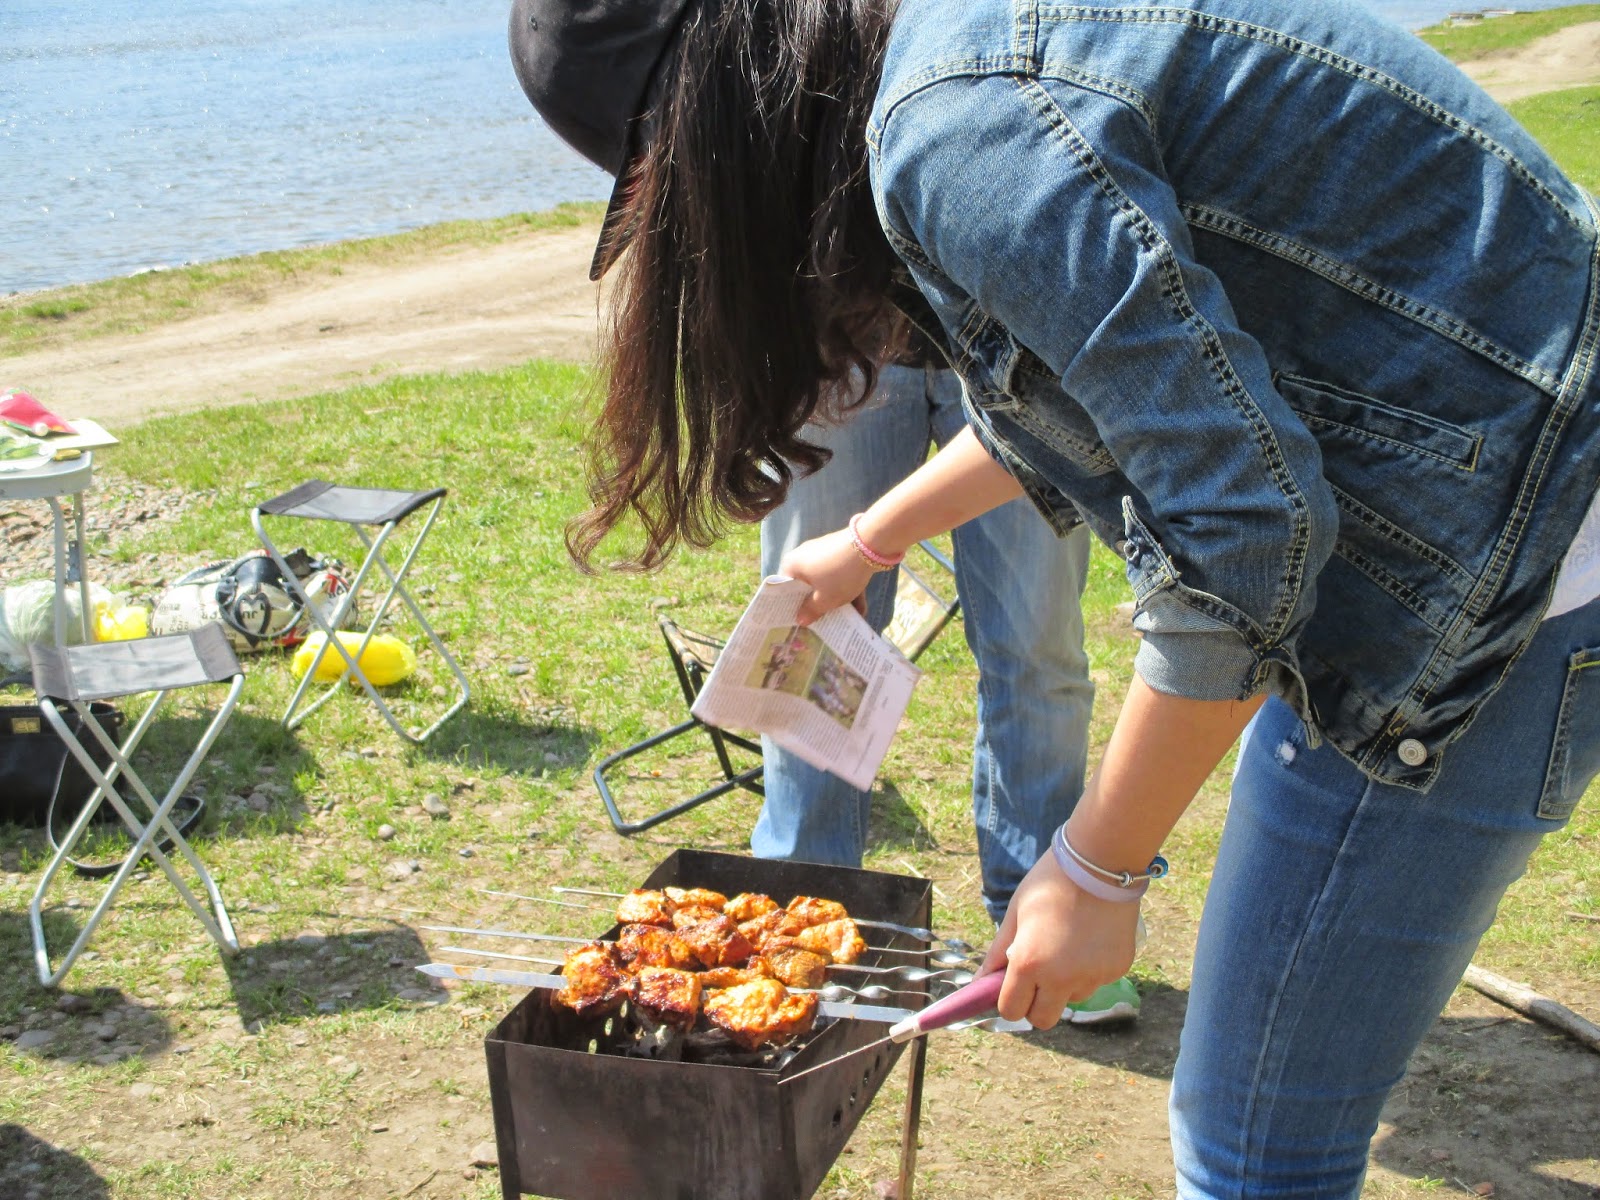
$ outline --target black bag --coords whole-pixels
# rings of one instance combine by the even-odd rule
[[[35,827],[44,825],[55,798],[55,822],[69,826],[93,791],[94,783],[35,704],[0,706],[0,820]],[[103,771],[110,759],[93,735],[85,733],[81,718],[68,707],[58,706],[66,723]],[[124,714],[108,702],[92,702],[91,712],[114,741],[120,742]],[[103,805],[96,819],[116,818],[115,811]]]

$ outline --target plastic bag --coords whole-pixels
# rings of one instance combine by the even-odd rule
[[[374,686],[385,686],[402,681],[415,671],[417,664],[416,655],[409,645],[394,635],[375,634],[358,660],[362,671]],[[326,643],[326,635],[319,631],[311,634],[295,652],[291,665],[292,676],[297,680],[303,676]],[[346,667],[345,658],[330,647],[318,664],[314,677],[317,682],[328,683],[338,679]],[[363,636],[355,632],[339,632],[339,639],[349,654],[355,656]],[[359,685],[352,675],[350,683]]]
[[[9,672],[23,670],[29,666],[28,646],[33,644],[50,645],[55,643],[55,585],[51,580],[38,580],[7,587],[0,599],[0,660]],[[81,598],[79,587],[74,583],[66,589],[67,614],[65,634],[68,645],[82,643]],[[105,605],[113,609],[121,606],[122,601],[100,585],[89,584],[91,615]]]

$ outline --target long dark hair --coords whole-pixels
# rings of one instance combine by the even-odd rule
[[[631,512],[642,524],[645,542],[628,565],[649,569],[662,564],[678,545],[709,546],[729,522],[759,519],[782,501],[794,474],[820,468],[828,453],[800,437],[812,415],[835,416],[865,398],[898,325],[885,299],[894,258],[877,221],[866,180],[865,128],[880,74],[892,0],[702,0],[690,13],[660,89],[649,145],[633,172],[630,211],[637,231],[618,269],[604,406],[591,450],[591,510],[572,523],[566,540],[573,557],[586,566],[605,535]]]

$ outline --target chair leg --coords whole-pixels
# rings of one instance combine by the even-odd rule
[[[359,683],[391,729],[404,740],[419,745],[470,701],[470,688],[467,678],[403,583],[440,510],[444,496],[435,501],[396,572],[383,556],[383,547],[397,527],[396,521],[385,524],[374,539],[360,525],[352,526],[367,553],[345,596],[326,620],[305,594],[265,530],[259,512],[252,512],[252,523],[258,536],[307,613],[310,622],[325,634],[325,642],[297,687],[283,716],[284,728],[293,730],[331,698],[347,678]],[[408,731],[358,665],[360,659],[397,596],[422,628],[432,648],[450,670],[461,689],[453,703],[434,721],[415,736]],[[391,585],[373,614],[356,651],[352,654],[335,635],[344,617],[376,565]],[[341,674],[319,697],[301,709],[301,702],[326,654],[331,650],[344,659],[345,667]]]
[[[742,772],[735,772],[718,732],[694,717],[610,755],[597,764],[593,777],[614,828],[623,836],[630,836],[656,826],[737,788],[742,788],[761,794],[763,790],[758,782],[764,768],[759,764]],[[726,777],[723,781],[636,822],[629,822],[623,816],[606,777],[613,768],[630,758],[699,728],[712,734],[720,764]],[[759,754],[759,747],[732,735],[720,736]]]
[[[46,868],[28,908],[38,976],[44,986],[56,986],[78,959],[120,890],[145,856],[156,862],[210,936],[226,954],[238,953],[240,947],[219,888],[188,842],[170,821],[170,813],[230,716],[243,685],[243,674],[233,678],[229,694],[162,800],[157,802],[129,760],[168,693],[159,691],[121,747],[112,740],[81,701],[73,701],[74,710],[112,760],[108,770],[103,770],[68,728],[53,702],[42,703],[44,716],[97,786]],[[77,846],[102,801],[110,803],[136,840],[58,967],[51,967],[43,925],[43,901],[55,876]],[[192,867],[210,901],[211,911],[196,897],[154,840],[164,834]],[[142,824],[128,806],[116,784],[119,776],[134,789],[152,816]]]

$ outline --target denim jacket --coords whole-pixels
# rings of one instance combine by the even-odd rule
[[[1421,41],[1343,0],[1249,0],[1053,5],[1037,0],[902,0],[868,137],[873,189],[883,227],[917,287],[906,307],[945,334],[977,435],[1060,531],[1082,520],[1124,555],[1142,637],[1135,669],[1156,690],[1203,700],[1275,692],[1370,776],[1422,789],[1535,630],[1562,558],[1600,480],[1600,265],[1594,204],[1492,100]]]

